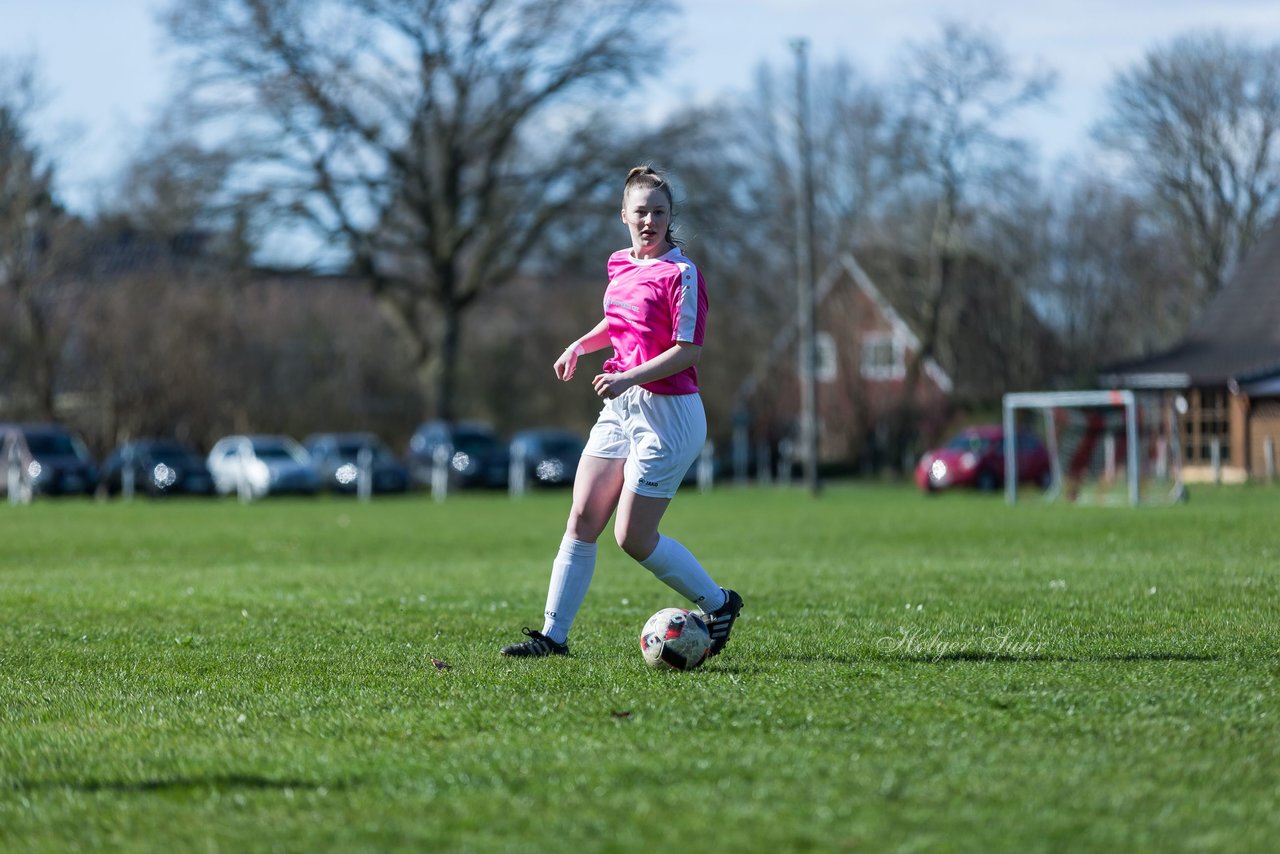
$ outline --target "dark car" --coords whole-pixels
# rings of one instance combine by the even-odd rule
[[[507,487],[509,459],[507,447],[492,427],[480,422],[449,422],[439,420],[423,423],[410,438],[408,463],[413,481],[423,485],[431,486],[434,462],[438,453],[444,454],[450,486],[460,488],[482,487],[503,488]]]
[[[340,493],[349,494],[358,492],[362,467],[368,465],[371,491],[375,493],[405,492],[409,486],[409,474],[407,468],[377,435],[367,432],[351,433],[325,433],[309,435],[302,443],[312,457],[314,466],[324,488]]]
[[[508,448],[513,469],[523,463],[525,483],[529,485],[559,486],[572,484],[585,443],[583,438],[574,432],[552,428],[522,430],[514,435]]]
[[[983,491],[993,491],[1003,486],[1005,477],[1005,433],[1000,425],[986,425],[964,429],[942,447],[925,453],[916,467],[915,481],[926,493],[956,487],[973,487]],[[1047,487],[1052,479],[1050,456],[1039,438],[1031,433],[1019,432],[1016,437],[1017,469],[1020,481],[1029,481]]]
[[[26,478],[30,484],[32,495],[90,495],[95,492],[98,482],[98,470],[91,455],[83,441],[74,433],[62,425],[51,423],[22,423],[18,424],[0,424],[0,444],[4,444],[4,436],[11,432],[20,438],[20,446],[25,446],[26,454],[23,462]],[[4,460],[0,464],[8,466],[10,461]]]
[[[110,454],[103,465],[101,480],[109,494],[118,494],[124,491],[127,479],[132,476],[133,490],[151,496],[176,495],[191,495],[210,496],[215,494],[213,479],[204,457],[189,445],[173,439],[152,438],[134,440],[124,443]]]

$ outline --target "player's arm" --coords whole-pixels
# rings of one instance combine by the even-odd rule
[[[563,381],[567,381],[573,376],[578,358],[582,355],[602,349],[610,344],[607,319],[602,318],[600,322],[589,332],[567,347],[554,364],[553,368],[557,377]]]
[[[608,318],[604,318],[588,333],[581,337],[566,349],[573,350],[579,355],[594,352],[610,345],[611,341],[608,331]],[[580,346],[581,352],[576,351]]]
[[[650,360],[625,372],[599,375],[594,378],[593,386],[600,397],[607,399],[617,397],[633,386],[649,383],[671,376],[697,364],[701,357],[702,345],[680,341]]]

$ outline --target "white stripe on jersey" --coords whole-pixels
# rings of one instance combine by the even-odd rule
[[[696,266],[681,254],[675,262],[682,273],[680,313],[673,335],[674,340],[682,342],[693,342],[697,319],[698,303],[698,274]]]

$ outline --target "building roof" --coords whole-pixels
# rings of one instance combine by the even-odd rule
[[[873,298],[882,311],[893,318],[895,328],[908,329],[910,346],[918,350],[924,343],[924,329],[935,328],[929,350],[936,368],[950,379],[948,391],[960,403],[977,404],[998,400],[1007,391],[1043,387],[1064,365],[1060,342],[1021,292],[1011,273],[978,252],[969,251],[941,259],[950,282],[944,293],[931,299],[920,285],[929,278],[922,258],[892,246],[870,245],[860,250],[858,260],[870,276],[850,275],[866,290],[863,279],[873,283],[879,296]],[[927,312],[938,312],[931,322]]]
[[[918,351],[921,345],[918,337],[903,316],[876,286],[851,253],[846,252],[841,256],[839,264],[868,299],[875,305],[882,316],[910,349]],[[926,373],[943,392],[949,394],[954,390],[954,381],[932,356],[924,360],[923,366]]]
[[[1170,350],[1153,356],[1112,366],[1104,374],[1103,381],[1116,386],[1171,388],[1253,382],[1280,375],[1280,221],[1279,217],[1256,241],[1236,273],[1193,322],[1184,338]]]

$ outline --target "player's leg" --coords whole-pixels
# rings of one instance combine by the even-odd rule
[[[605,405],[589,437],[575,476],[572,503],[565,531],[552,566],[542,628],[539,632],[525,628],[527,640],[502,648],[502,654],[523,657],[568,654],[567,639],[569,630],[584,600],[594,572],[598,539],[616,508],[623,481],[623,470],[628,443],[621,427],[622,405],[611,401]]]
[[[692,553],[682,543],[659,532],[659,525],[686,473],[699,455],[707,433],[701,400],[696,394],[677,396],[652,395],[639,389],[627,427],[633,446],[625,467],[625,483],[618,505],[615,534],[620,547],[662,581],[685,597],[706,615],[713,642],[712,655],[721,651],[743,603],[737,593],[719,587]]]
[[[690,551],[676,539],[659,534],[658,527],[671,499],[638,494],[630,489],[624,489],[619,501],[615,532],[618,544],[627,554],[647,568],[659,579],[700,608],[718,608],[723,604],[725,595]]]
[[[660,533],[658,528],[671,499],[641,495],[624,488],[619,501],[615,532],[620,546],[664,583],[697,605],[707,625],[712,641],[710,655],[717,655],[727,643],[734,623],[743,607],[742,597],[733,590],[719,587],[692,553],[680,541]]]
[[[563,643],[587,593],[594,571],[597,552],[597,541],[612,516],[619,499],[623,481],[624,459],[583,456],[580,460],[574,485],[572,506],[559,549],[553,564],[544,615],[543,634],[559,643]]]
[[[553,564],[544,613],[544,622],[541,631],[525,630],[528,640],[502,648],[503,655],[524,657],[568,654],[567,635],[588,591],[595,568],[598,538],[614,512],[622,486],[624,459],[583,456],[580,460],[573,488],[573,501],[566,528]]]

